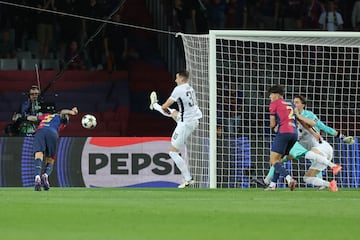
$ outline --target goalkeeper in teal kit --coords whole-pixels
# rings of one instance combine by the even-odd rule
[[[304,96],[299,95],[294,97],[293,101],[298,111],[296,115],[298,120],[303,124],[298,124],[299,130],[299,137],[298,142],[294,145],[290,151],[290,160],[293,159],[297,160],[305,156],[305,158],[312,160],[312,164],[304,177],[305,182],[321,188],[328,188],[332,191],[337,191],[337,186],[335,181],[328,182],[316,177],[316,175],[321,176],[321,171],[329,167],[332,169],[334,174],[337,174],[341,169],[341,167],[331,162],[333,154],[333,149],[326,141],[322,140],[319,143],[320,135],[316,138],[315,137],[319,132],[321,130],[332,136],[338,137],[343,140],[347,144],[353,144],[355,140],[351,137],[346,137],[334,129],[327,126],[317,118],[317,116],[312,112],[304,109],[306,104],[306,100]],[[268,184],[271,180],[274,173],[274,169],[270,167],[269,173],[263,181],[264,184]],[[308,127],[304,127],[301,125],[308,125],[312,127],[308,132]],[[255,181],[261,185],[262,180],[256,179]],[[285,156],[282,161],[286,161],[288,160]],[[313,133],[309,133],[313,130]]]

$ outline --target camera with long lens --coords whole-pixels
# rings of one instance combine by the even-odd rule
[[[46,102],[40,101],[33,101],[29,107],[33,108],[31,110],[32,114],[30,115],[34,115],[39,116],[47,113],[52,114],[56,112],[55,104],[53,103]],[[19,130],[20,134],[25,135],[29,135],[33,134],[38,124],[37,122],[32,122],[27,120],[25,115],[23,117],[19,125]]]
[[[57,112],[56,111],[55,103],[49,102],[43,102],[39,104],[38,108],[38,112],[44,114],[44,113],[48,113],[52,114]]]

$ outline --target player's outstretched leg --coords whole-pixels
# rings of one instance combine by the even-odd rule
[[[263,179],[259,178],[255,178],[251,179],[251,182],[257,185],[257,186],[265,188],[267,185],[264,181]]]
[[[330,186],[330,182],[326,181],[315,176],[304,176],[303,179],[306,184],[309,184],[319,188],[319,190],[323,190],[323,189],[331,187]]]
[[[168,108],[168,110],[166,113],[162,108],[158,103],[157,95],[155,91],[152,91],[150,95],[150,104],[149,108],[152,110],[155,110],[159,112],[163,115],[167,117],[172,117],[172,113],[176,110],[174,109]]]
[[[314,160],[319,163],[323,164],[331,168],[333,172],[334,175],[337,175],[340,171],[343,168],[339,165],[337,165],[330,161],[326,158],[323,156],[312,151],[310,151],[306,153],[305,157],[308,159]]]
[[[153,110],[154,108],[154,104],[158,102],[157,95],[155,91],[152,91],[150,95],[150,107],[149,105],[150,110]]]

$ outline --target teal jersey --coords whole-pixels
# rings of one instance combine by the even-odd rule
[[[320,132],[320,130],[323,131],[328,134],[334,136],[336,135],[336,130],[326,125],[311,111],[307,110],[302,110],[304,111],[300,114],[303,116],[312,120],[316,123],[314,127],[313,127],[315,131]]]

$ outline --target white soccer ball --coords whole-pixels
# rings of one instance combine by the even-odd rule
[[[87,114],[83,116],[81,122],[82,126],[87,129],[91,129],[95,128],[97,124],[96,117],[90,114]]]

